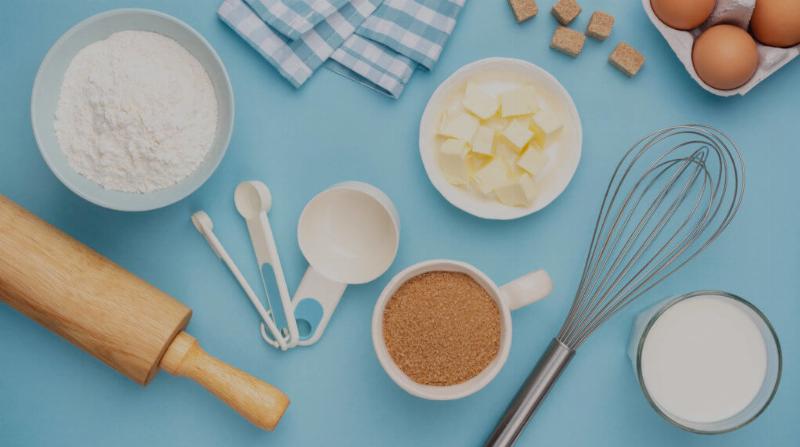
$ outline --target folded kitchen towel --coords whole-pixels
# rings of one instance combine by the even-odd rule
[[[339,10],[331,14],[297,39],[292,41],[271,28],[246,4],[241,0],[224,0],[218,10],[219,17],[233,29],[264,57],[288,80],[296,87],[301,86],[355,30],[365,18],[374,12],[381,0],[353,0],[346,4]]]
[[[466,0],[345,0],[337,11],[329,11],[343,0],[323,0],[327,5],[321,5],[320,0],[224,0],[218,11],[220,18],[256,49],[296,87],[302,85],[326,60],[332,59],[328,67],[336,72],[395,98],[399,97],[417,66],[431,69],[438,59],[447,40],[455,26],[457,17]],[[306,23],[294,21],[297,16],[302,16]],[[307,26],[311,26],[305,32],[298,32]]]
[[[458,15],[464,5],[464,0],[385,0],[372,16],[366,19],[356,32],[362,36],[384,45],[410,58],[430,70],[438,59],[446,42],[455,27]]]
[[[344,6],[350,0],[245,0],[252,10],[264,21],[270,26],[291,40],[295,40],[313,28],[320,22]]]
[[[399,97],[414,71],[417,65],[414,61],[382,45],[355,34],[346,40],[343,45],[332,54],[331,62],[326,66],[332,71],[363,84],[377,91],[395,98]]]
[[[332,58],[338,65],[329,66],[332,70],[356,80],[396,98],[399,97],[415,69],[420,66],[430,70],[438,60],[445,45],[456,24],[458,15],[466,0],[384,0],[380,7],[356,29],[356,34],[348,38],[341,47],[333,53]]]

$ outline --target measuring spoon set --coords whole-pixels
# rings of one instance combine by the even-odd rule
[[[195,227],[204,237],[213,251],[232,273],[261,318],[260,333],[265,342],[280,350],[312,345],[320,339],[348,284],[367,284],[382,275],[394,261],[399,245],[399,218],[395,207],[387,195],[372,185],[354,181],[337,184],[319,193],[306,204],[299,219],[297,232],[300,249],[309,265],[294,295],[290,296],[268,217],[272,202],[270,190],[264,183],[257,181],[246,181],[239,184],[234,193],[235,208],[245,221],[259,269],[260,278],[266,299],[266,308],[214,233],[212,219],[202,210],[191,215]],[[277,312],[270,299],[277,294],[281,312]]]

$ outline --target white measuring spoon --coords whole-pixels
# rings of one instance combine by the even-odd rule
[[[346,182],[334,186],[318,194],[304,208],[298,224],[298,241],[303,254],[309,262],[309,266],[293,299],[294,309],[300,336],[299,345],[308,346],[319,340],[348,284],[360,284],[369,282],[381,276],[394,261],[399,246],[399,219],[395,208],[389,197],[377,188],[363,182]]]
[[[246,181],[238,184],[234,195],[235,207],[246,223],[252,245],[257,261],[261,280],[271,312],[278,327],[289,348],[296,346],[299,340],[298,329],[292,310],[292,303],[280,261],[272,230],[267,215],[271,207],[271,194],[268,188],[264,183],[257,181]],[[275,310],[270,300],[270,290],[277,290],[282,308],[280,313]],[[262,336],[267,342],[271,341],[263,326],[261,327]],[[265,276],[265,269],[270,270]]]
[[[214,252],[223,262],[232,273],[250,301],[261,317],[262,321],[261,329],[262,335],[268,343],[274,347],[284,350],[288,348],[286,341],[277,327],[271,315],[265,308],[219,240],[213,232],[213,222],[208,214],[203,211],[198,211],[192,215],[191,220],[195,227],[204,237]],[[270,340],[264,337],[264,323],[267,326],[274,339]]]

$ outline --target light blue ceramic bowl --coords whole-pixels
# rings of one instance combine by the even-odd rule
[[[215,51],[199,33],[178,19],[156,11],[140,9],[117,9],[95,15],[79,23],[67,31],[51,48],[40,65],[34,84],[31,101],[32,128],[43,158],[55,175],[71,190],[85,199],[103,207],[125,211],[142,211],[156,209],[179,201],[197,189],[209,178],[220,162],[228,146],[233,127],[234,111],[234,99],[232,89],[225,67]],[[73,57],[83,48],[116,32],[126,30],[138,30],[155,32],[174,39],[191,53],[207,71],[215,90],[218,103],[218,120],[215,140],[207,157],[194,172],[173,186],[143,194],[108,190],[79,174],[71,168],[57,141],[53,123],[63,76]]]

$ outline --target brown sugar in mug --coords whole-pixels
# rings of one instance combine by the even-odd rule
[[[497,375],[507,359],[511,343],[511,311],[524,307],[547,296],[552,291],[552,282],[549,275],[541,269],[527,274],[505,285],[499,286],[482,272],[470,264],[449,260],[431,260],[415,264],[398,273],[385,287],[375,305],[372,322],[372,338],[376,354],[381,365],[394,382],[406,391],[415,396],[432,400],[449,400],[462,398],[477,392],[485,386]],[[465,371],[465,380],[452,384],[446,380],[438,384],[419,383],[419,379],[429,377],[451,377],[446,374],[436,374],[442,371],[433,371],[429,374],[424,374],[424,366],[416,365],[417,369],[413,371],[407,367],[412,374],[406,373],[390,354],[384,332],[384,319],[388,304],[406,282],[430,272],[449,272],[466,275],[475,283],[480,286],[495,306],[482,307],[488,311],[495,307],[499,315],[499,342],[496,352],[489,353],[492,357],[481,371]],[[488,353],[481,349],[475,356],[484,356]],[[491,323],[491,317],[484,320]],[[425,312],[424,308],[415,311]],[[415,375],[416,381],[410,375]]]

